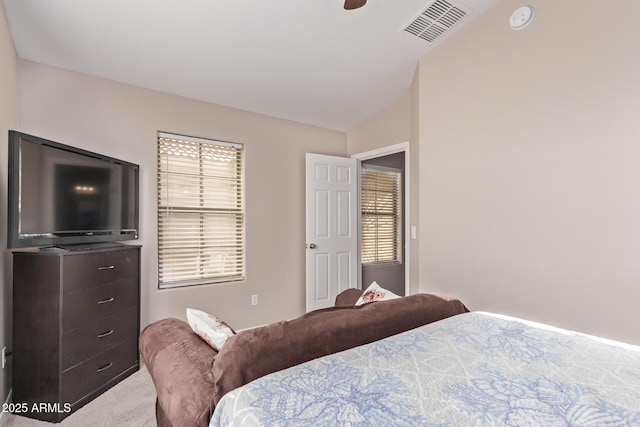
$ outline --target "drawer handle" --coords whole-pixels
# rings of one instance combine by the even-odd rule
[[[99,271],[104,270],[110,270],[115,268],[114,264],[109,266],[105,266],[99,267],[98,268]]]
[[[111,298],[99,301],[98,302],[99,305],[109,303],[114,301],[115,299],[116,298],[112,297]]]
[[[98,338],[101,338],[106,337],[114,333],[114,330],[113,329],[107,332],[103,333],[102,333],[98,335]]]
[[[98,368],[96,372],[99,373],[104,371],[112,367],[113,365],[113,363],[109,363],[105,365],[99,368]]]

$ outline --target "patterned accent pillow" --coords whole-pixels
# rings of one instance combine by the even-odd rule
[[[354,305],[359,306],[371,302],[378,301],[389,300],[399,298],[399,296],[381,287],[374,281],[364,292]]]
[[[187,308],[186,313],[187,320],[192,329],[196,334],[216,351],[220,351],[220,350],[228,338],[236,334],[234,330],[230,326],[220,319],[203,311]]]

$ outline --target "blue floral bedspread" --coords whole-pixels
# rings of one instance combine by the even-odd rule
[[[640,347],[617,343],[517,319],[486,313],[473,312],[456,316],[376,342],[322,358],[265,376],[227,394],[216,408],[209,426],[462,426],[601,427],[640,426]]]

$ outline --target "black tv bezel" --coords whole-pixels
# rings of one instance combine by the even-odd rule
[[[139,238],[139,165],[119,159],[42,138],[10,129],[8,137],[8,164],[7,249],[39,247],[85,245],[101,243],[135,240]],[[19,203],[20,143],[23,138],[35,143],[71,152],[110,163],[115,163],[135,169],[135,201],[134,230],[114,230],[75,232],[71,232],[53,235],[20,238],[19,231]]]

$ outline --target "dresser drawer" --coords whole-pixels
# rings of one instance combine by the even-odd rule
[[[96,320],[87,325],[69,332],[64,333],[62,341],[62,369],[66,370],[95,355],[119,344],[132,337],[136,337],[138,328],[138,307],[132,307],[123,312]]]
[[[61,395],[61,402],[72,404],[93,391],[99,388],[109,381],[133,366],[138,362],[137,337],[133,337],[125,342],[93,357],[74,367],[66,371],[62,374]]]
[[[139,269],[138,262],[138,248],[112,251],[79,254],[66,256],[63,261],[63,269],[64,273],[63,282],[63,292],[66,293],[78,291],[90,288],[102,286],[120,281],[126,279],[137,281]]]
[[[119,313],[130,307],[138,307],[138,281],[122,280],[118,283],[103,286],[63,295],[63,331],[66,332],[83,326],[92,321]]]

